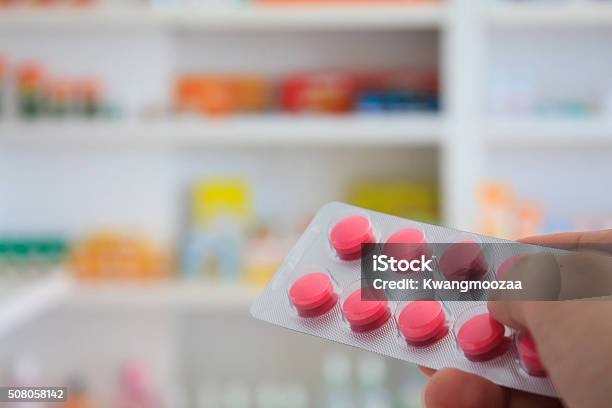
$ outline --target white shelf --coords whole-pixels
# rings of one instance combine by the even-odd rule
[[[65,122],[44,120],[27,123],[6,123],[0,126],[0,146],[74,145],[79,146],[128,146],[143,147],[150,146],[173,147],[256,146],[291,145],[340,146],[396,146],[429,145],[438,143],[443,127],[442,121],[438,115],[390,115],[377,115],[341,116],[336,117],[275,115],[228,118],[215,120],[187,119],[171,121],[132,122],[72,121]]]
[[[516,146],[570,147],[612,147],[612,119],[567,119],[544,118],[540,119],[501,119],[490,121],[486,130],[486,139],[490,145],[507,147]]]
[[[165,282],[145,284],[116,283],[92,284],[78,283],[75,290],[65,299],[65,305],[69,307],[84,308],[125,308],[191,310],[212,310],[216,309],[231,310],[247,310],[256,299],[262,289],[234,284],[201,283],[203,282]]]
[[[53,274],[44,278],[25,283],[21,282],[17,283],[3,282],[0,288],[0,336],[10,333],[22,325],[26,324],[56,305],[71,291],[71,284],[70,280],[61,274]]]
[[[554,2],[548,3],[544,2],[523,4],[512,4],[508,2],[491,6],[488,17],[489,23],[495,26],[506,27],[562,28],[575,26],[576,27],[603,26],[612,27],[612,3],[598,3],[594,0],[567,4]]]
[[[168,29],[206,30],[213,29],[289,29],[293,30],[308,29],[375,29],[436,28],[442,24],[445,16],[445,8],[443,4],[433,4],[397,5],[329,6],[297,6],[293,5],[279,6],[223,6],[203,8],[175,9],[170,7],[166,9],[134,8],[94,8],[89,10],[62,8],[44,10],[38,9],[20,9],[4,11],[0,17],[0,25],[3,29],[82,28],[86,29],[100,27],[124,28],[153,27]]]

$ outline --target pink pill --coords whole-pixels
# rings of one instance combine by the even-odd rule
[[[332,245],[339,257],[345,260],[358,259],[361,255],[361,244],[374,243],[375,239],[370,221],[366,217],[360,216],[350,216],[337,223],[331,230],[329,238]]]
[[[496,273],[496,276],[498,280],[503,280],[506,273],[511,267],[527,255],[525,254],[520,254],[511,257],[505,260],[499,267]]]
[[[481,247],[477,242],[471,241],[463,241],[452,245],[443,253],[440,259],[440,269],[443,275],[450,281],[479,280],[487,273],[487,266],[485,257]]]
[[[483,313],[472,318],[462,325],[457,335],[457,340],[460,347],[468,359],[475,361],[485,361],[493,358],[505,351],[505,346],[502,350],[502,347],[505,343],[505,329],[503,325],[493,318],[487,313]]]
[[[387,300],[381,300],[363,301],[361,298],[361,288],[351,293],[342,305],[343,312],[353,331],[360,332],[375,330],[385,324],[389,319],[391,315]]]
[[[411,260],[421,257],[422,255],[429,256],[429,249],[424,233],[418,229],[412,228],[406,228],[394,233],[387,241],[384,247],[384,253],[397,259]]]
[[[525,369],[530,375],[543,377],[547,375],[546,371],[539,357],[536,345],[531,336],[527,333],[522,333],[519,337],[517,347],[519,355]]]
[[[426,345],[431,344],[439,340],[448,332],[448,328],[446,324],[446,318],[444,310],[440,303],[436,301],[423,300],[409,303],[401,312],[398,318],[398,325],[407,342],[413,345]]]
[[[337,302],[338,298],[334,291],[334,287],[331,278],[325,273],[317,272],[303,276],[294,282],[289,291],[289,297],[291,302],[294,306],[301,317],[314,317],[322,315],[334,307]]]

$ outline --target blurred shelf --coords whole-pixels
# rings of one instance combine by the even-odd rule
[[[376,115],[342,116],[307,116],[269,115],[229,118],[215,120],[187,119],[168,121],[126,122],[82,121],[74,122],[40,121],[0,124],[0,146],[35,146],[46,145],[69,146],[165,147],[266,146],[282,145],[317,146],[370,146],[389,145],[393,146],[432,145],[438,143],[443,127],[442,121],[438,115],[409,114]]]
[[[488,144],[502,147],[523,146],[530,147],[537,146],[554,148],[565,147],[573,148],[584,147],[612,147],[612,119],[558,119],[554,118],[530,119],[512,119],[507,118],[490,121],[486,129]]]
[[[109,283],[95,284],[79,283],[75,285],[76,289],[66,299],[65,304],[70,307],[86,308],[101,308],[106,309],[115,307],[124,308],[184,310],[248,310],[259,294],[262,288],[249,287],[235,284],[192,282],[129,283]]]
[[[18,282],[2,281],[0,284],[0,336],[4,335],[13,331],[20,326],[33,320],[54,306],[58,305],[61,301],[71,290],[71,281],[61,273],[54,273],[43,278],[34,280],[30,282]]]
[[[491,6],[488,17],[489,23],[495,26],[506,27],[562,28],[575,26],[576,27],[603,26],[612,27],[612,4],[594,1],[584,1],[566,4],[562,2],[528,2],[521,4],[504,1]]]
[[[395,5],[307,6],[290,5],[278,6],[267,5],[241,6],[224,6],[181,9],[176,8],[117,7],[82,9],[59,8],[53,9],[23,9],[3,10],[0,19],[0,29],[15,29],[74,28],[87,29],[103,27],[112,28],[149,27],[167,29],[205,30],[214,29],[287,29],[291,30],[310,29],[377,29],[436,28],[442,24],[445,14],[445,6],[439,3]]]

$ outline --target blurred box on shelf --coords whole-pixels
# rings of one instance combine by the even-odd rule
[[[171,258],[167,250],[148,239],[135,234],[111,231],[112,232],[94,232],[84,239],[75,243],[71,255],[70,265],[77,278],[94,282],[109,281],[154,281],[168,277],[171,266]]]
[[[203,278],[211,280],[219,280],[256,286],[265,285],[273,275],[291,245],[290,237],[281,233],[273,221],[258,215],[254,206],[255,190],[247,180],[242,178],[210,178],[198,182],[192,187],[190,203],[190,219],[187,225],[182,253],[182,270],[188,278]]]
[[[95,75],[88,74],[82,75],[60,75],[50,72],[45,65],[35,60],[30,60],[23,62],[16,61],[9,65],[7,58],[0,55],[0,113],[4,119],[13,115],[21,119],[85,117],[86,118],[112,117],[118,114],[119,110],[107,101],[106,87],[102,79]]]
[[[438,186],[434,183],[384,179],[380,180],[373,179],[360,181],[353,184],[347,192],[347,202],[357,206],[406,218],[435,223],[440,220]]]
[[[178,113],[194,113],[212,117],[241,113],[259,113],[267,111],[278,111],[294,113],[318,113],[337,114],[355,112],[435,112],[439,110],[438,79],[435,69],[405,69],[394,71],[369,71],[359,72],[336,70],[325,70],[293,73],[279,78],[276,82],[258,75],[246,74],[228,74],[194,73],[181,75],[176,81],[174,90],[175,108]]]
[[[355,78],[351,75],[347,73],[331,72],[321,72],[317,73],[312,73],[294,74],[284,79],[281,86],[281,108],[285,111],[296,113],[303,112],[346,113],[354,110],[356,87]]]
[[[280,93],[280,102],[282,110],[295,113],[309,112],[330,113],[365,112],[438,111],[439,107],[438,92],[438,80],[436,70],[405,69],[400,71],[359,72],[326,71],[299,73],[288,76],[282,81]]]
[[[23,278],[50,271],[60,266],[65,260],[68,254],[69,247],[67,241],[58,237],[42,237],[0,237],[0,273],[3,278],[11,277],[18,278]]]
[[[178,113],[198,113],[210,116],[218,116],[236,113],[247,113],[262,112],[268,109],[270,104],[269,86],[264,78],[256,75],[205,74],[183,74],[176,80],[175,91],[175,103]]]
[[[6,57],[0,52],[0,117],[6,113],[6,100],[5,102],[7,90],[8,72],[8,62]]]
[[[515,190],[510,184],[499,181],[490,181],[483,184],[479,187],[477,197],[479,204],[478,232],[490,236],[509,239],[516,239],[536,234],[541,230],[544,220],[544,212],[541,203],[535,200],[527,199],[518,200]]]
[[[190,204],[190,219],[186,231],[186,236],[183,250],[182,265],[183,272],[190,278],[203,277],[233,281],[237,281],[240,277],[243,265],[243,254],[247,230],[253,221],[253,203],[251,186],[246,180],[238,178],[219,178],[203,180],[195,184],[192,189]]]

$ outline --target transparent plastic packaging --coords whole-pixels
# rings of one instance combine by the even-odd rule
[[[399,218],[339,203],[330,203],[321,208],[282,264],[273,279],[250,309],[253,317],[290,329],[435,369],[453,367],[479,375],[503,386],[549,396],[556,396],[556,391],[547,377],[532,340],[527,333],[516,333],[495,320],[488,314],[485,302],[458,293],[457,298],[442,297],[436,292],[414,292],[413,298],[400,301],[390,301],[384,295],[365,301],[362,296],[364,290],[361,272],[362,243],[381,243],[380,253],[394,256],[398,259],[431,256],[436,266],[430,276],[443,280],[501,280],[508,269],[531,249],[520,246],[512,253],[483,251],[484,244],[509,243],[506,241]],[[420,272],[401,272],[406,276],[417,276]],[[407,249],[390,244],[411,244]],[[456,244],[461,244],[462,250],[458,252]]]

